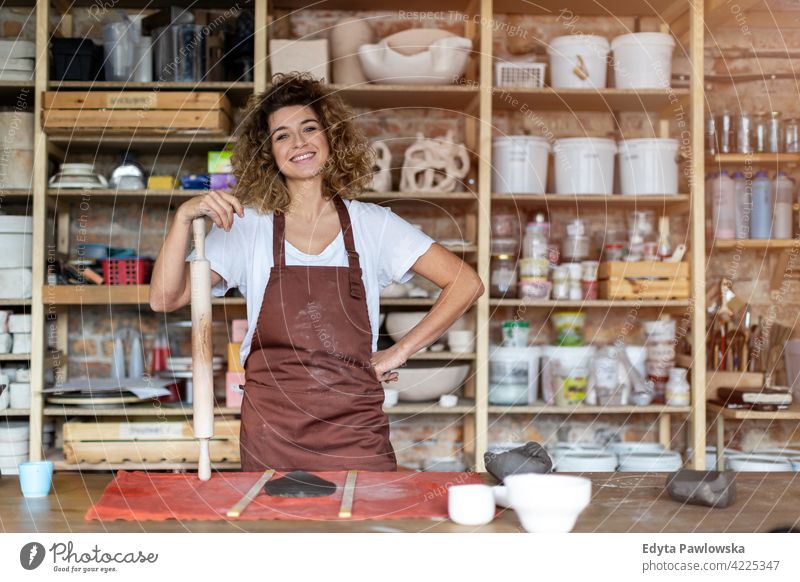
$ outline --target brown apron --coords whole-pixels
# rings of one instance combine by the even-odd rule
[[[339,195],[332,197],[339,216],[349,267],[315,266],[285,266],[285,217],[283,213],[273,213],[273,266],[268,280],[245,368],[246,379],[241,414],[240,451],[242,471],[279,470],[349,470],[396,471],[396,460],[389,438],[389,420],[382,410],[384,391],[371,365],[372,335],[358,254],[355,247],[349,212]]]

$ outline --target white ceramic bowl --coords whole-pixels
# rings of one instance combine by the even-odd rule
[[[792,462],[787,458],[782,458],[777,456],[759,455],[750,454],[752,455],[736,455],[726,460],[726,465],[729,470],[740,472],[790,472],[794,470]]]
[[[554,460],[554,471],[561,473],[607,472],[613,472],[617,469],[618,461],[617,456],[609,452],[587,451],[565,451],[557,456]]]
[[[470,364],[453,364],[444,366],[440,363],[425,361],[409,361],[406,365],[398,370],[398,381],[384,384],[384,388],[390,388],[399,391],[399,401],[428,401],[437,400],[443,394],[451,393],[461,386],[466,378],[470,368]]]
[[[682,466],[682,458],[679,452],[662,450],[658,452],[639,452],[621,456],[619,459],[619,471],[624,472],[673,472],[679,470]]]
[[[403,337],[423,319],[428,312],[408,312],[394,311],[387,314],[385,325],[388,335],[396,342],[400,341]]]
[[[528,474],[510,475],[503,480],[507,489],[509,506],[515,510],[524,529],[529,532],[542,533],[565,533],[571,531],[579,515],[588,505],[591,499],[591,481],[586,478],[574,476],[532,473]]]
[[[475,526],[488,524],[493,519],[495,512],[495,498],[491,487],[480,484],[470,484],[452,486],[448,488],[448,513],[451,520],[460,525]]]
[[[505,508],[510,508],[508,498],[507,487],[503,485],[492,486],[492,489],[496,505]]]

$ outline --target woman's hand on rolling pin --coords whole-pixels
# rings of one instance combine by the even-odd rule
[[[228,232],[232,228],[235,213],[242,219],[244,215],[244,208],[239,200],[231,194],[222,190],[211,190],[206,194],[200,195],[192,198],[182,204],[177,211],[177,218],[183,221],[188,225],[197,217],[208,216],[220,228]]]
[[[394,346],[385,350],[377,351],[372,354],[371,363],[376,375],[381,382],[392,382],[397,380],[399,376],[398,373],[393,371],[395,369],[405,365],[406,359],[398,349]]]

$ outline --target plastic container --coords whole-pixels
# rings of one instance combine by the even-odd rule
[[[607,195],[613,193],[614,181],[614,157],[617,151],[617,147],[613,140],[604,138],[587,138],[577,137],[556,140],[553,147],[555,162],[555,189],[557,194],[590,194]]]
[[[567,312],[556,312],[551,315],[551,319],[555,332],[555,341],[558,345],[571,347],[583,345],[583,329],[585,324],[586,316],[585,312],[571,311]]]
[[[621,193],[628,195],[668,194],[676,194],[678,190],[678,140],[667,138],[641,138],[625,140],[618,142]]]
[[[656,32],[639,32],[627,34],[614,38],[611,43],[611,48],[613,52],[613,63],[615,84],[617,88],[628,89],[669,88],[671,83],[672,57],[675,42],[671,34]]]
[[[564,394],[556,398],[556,392],[563,388],[563,383],[559,386],[557,376],[569,378],[571,387],[585,390],[588,386],[588,377],[590,370],[590,363],[597,349],[593,346],[568,347],[558,346],[542,346],[542,378],[540,387],[543,400],[550,404],[567,401]]]
[[[736,203],[736,239],[750,239],[752,198],[752,190],[751,185],[742,172],[737,172],[732,175],[734,182],[734,188]]]
[[[492,346],[490,350],[490,373],[488,399],[490,404],[507,405],[523,405],[535,402],[538,398],[538,386],[539,366],[541,355],[541,348],[537,346],[518,348]]]
[[[556,88],[590,88],[601,89],[606,87],[607,81],[607,68],[609,49],[609,44],[606,38],[594,35],[579,34],[556,37],[550,41],[547,51],[550,59],[551,75],[551,87]]]
[[[673,451],[662,451],[658,452],[638,452],[621,456],[619,460],[619,471],[624,472],[673,472],[679,470],[682,465],[682,459],[680,453]]]
[[[105,76],[100,74],[104,60],[102,47],[98,47],[91,39],[83,38],[52,38],[51,46],[53,61],[51,67],[51,79],[57,81],[83,81],[102,80]]]
[[[778,172],[775,177],[774,186],[774,209],[772,237],[776,239],[788,239],[792,238],[793,232],[793,203],[795,187],[795,182],[783,172]]]
[[[609,452],[589,451],[579,451],[568,451],[558,456],[554,463],[554,471],[559,473],[570,472],[576,473],[593,472],[611,472],[615,471],[618,463],[618,460],[615,454]]]
[[[766,171],[759,171],[754,178],[752,188],[752,208],[751,231],[751,239],[771,239],[774,206],[773,183],[768,177]]]
[[[724,171],[715,175],[709,181],[712,211],[713,238],[720,240],[730,240],[736,238],[736,200],[735,181]]]
[[[136,47],[139,41],[138,24],[124,16],[123,20],[112,22],[105,22],[102,26],[102,32],[105,54],[105,76],[107,81],[128,81],[133,74],[135,66],[134,57],[136,53]]]
[[[541,194],[546,192],[548,165],[548,156],[551,148],[547,140],[543,137],[520,135],[494,138],[493,143],[493,162],[492,187],[494,192],[505,193],[528,193]]]
[[[109,259],[105,259],[101,260],[103,271],[104,283],[110,285],[125,285],[148,284],[150,280],[153,264],[153,260],[149,258],[135,257],[137,258]]]

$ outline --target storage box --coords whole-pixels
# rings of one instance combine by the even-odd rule
[[[232,342],[228,344],[228,372],[244,372],[244,368],[241,364],[240,357],[240,353],[241,343]]]
[[[226,375],[226,406],[230,408],[241,408],[244,393],[245,377],[244,371],[240,372],[228,372]]]
[[[220,151],[208,151],[207,168],[208,173],[231,173],[233,170],[231,162],[232,150],[224,150]]]
[[[124,422],[93,422],[66,422],[63,426],[64,456],[67,463],[121,463],[198,462],[199,447],[194,435],[192,421]],[[214,420],[214,435],[209,444],[211,462],[236,462],[240,461],[239,446],[240,420]]]
[[[320,81],[327,82],[330,77],[328,69],[329,62],[328,43],[327,39],[317,40],[292,40],[272,39],[270,43],[270,58],[271,72],[273,76],[280,73],[307,72]]]
[[[42,120],[44,130],[51,134],[66,133],[79,136],[82,132],[101,131],[105,133],[129,133],[134,129],[138,135],[198,134],[228,136],[231,128],[231,106],[227,96],[220,92],[114,91],[56,91],[44,93]]]
[[[684,299],[689,297],[690,293],[689,279],[689,265],[685,262],[676,263],[653,261],[629,262],[601,262],[597,275],[600,280],[599,295],[600,299]]]

